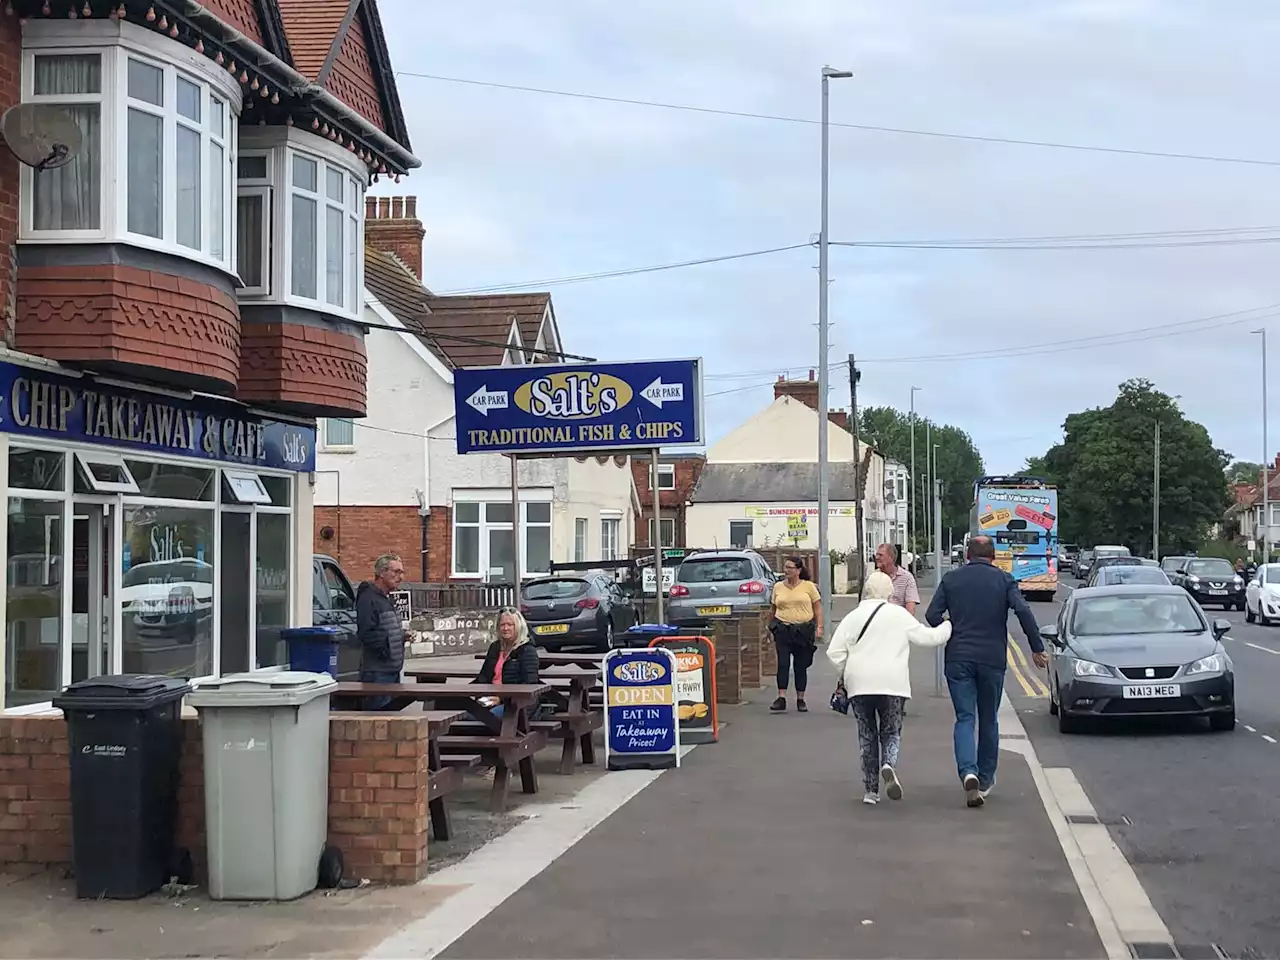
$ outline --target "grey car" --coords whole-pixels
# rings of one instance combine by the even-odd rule
[[[529,626],[535,644],[549,651],[556,651],[566,644],[588,644],[597,650],[606,651],[612,648],[615,636],[624,632],[638,621],[635,607],[609,575],[591,572],[581,576],[558,576],[536,579],[524,584],[521,590],[521,611]]]
[[[1191,715],[1207,717],[1213,730],[1232,731],[1235,725],[1233,664],[1221,641],[1232,625],[1225,619],[1208,620],[1200,606],[1179,586],[1128,584],[1074,590],[1060,612],[1057,624],[1040,629],[1049,654],[1050,714],[1057,717],[1060,733],[1074,733],[1084,721],[1118,717]]]
[[[760,554],[750,550],[726,550],[697,553],[685,558],[677,570],[665,611],[667,623],[683,627],[705,626],[714,620],[768,607],[771,603],[773,587],[778,577]]]

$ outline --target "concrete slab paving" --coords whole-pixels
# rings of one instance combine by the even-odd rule
[[[812,712],[768,715],[769,691],[758,691],[734,715],[733,733],[686,756],[683,768],[658,778],[440,954],[450,958],[884,957],[1023,958],[1101,957],[1106,955],[1022,755],[1003,751],[997,791],[983,809],[966,809],[950,755],[950,701],[933,697],[933,659],[926,651],[912,657],[915,698],[910,709],[900,772],[907,792],[903,801],[862,805],[854,722],[824,705],[835,675],[821,654],[811,681]]]

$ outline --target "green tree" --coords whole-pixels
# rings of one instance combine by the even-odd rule
[[[944,480],[943,511],[944,546],[949,532],[958,541],[968,529],[974,481],[983,474],[983,461],[970,436],[958,427],[930,421],[917,415],[915,424],[916,472],[915,484],[925,476],[925,449],[927,429],[931,428],[932,442],[937,445],[937,475]],[[870,407],[859,411],[860,438],[885,456],[911,468],[911,415],[890,407]],[[924,514],[917,506],[911,524],[915,550],[925,548],[924,539],[915,537],[917,530],[922,527]]]
[[[1262,464],[1254,462],[1239,460],[1233,462],[1226,468],[1228,483],[1246,483],[1259,484],[1260,480]]]
[[[1070,414],[1063,425],[1064,439],[1040,457],[1027,462],[1058,487],[1061,539],[1086,545],[1111,543],[1127,545],[1136,555],[1149,555],[1152,543],[1154,429],[1160,424],[1160,551],[1165,554],[1199,548],[1211,524],[1219,520],[1230,502],[1225,471],[1231,457],[1215,447],[1205,427],[1184,417],[1172,398],[1143,378],[1124,382],[1113,405]]]

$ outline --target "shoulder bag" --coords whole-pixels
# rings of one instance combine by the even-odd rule
[[[842,679],[837,682],[836,690],[831,694],[830,703],[831,709],[846,715],[849,710],[850,700]],[[874,618],[888,601],[884,601],[872,611],[860,630],[853,646],[857,645],[862,639]]]

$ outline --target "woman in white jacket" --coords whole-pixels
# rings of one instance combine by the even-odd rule
[[[841,621],[828,647],[827,656],[841,670],[843,686],[851,702],[857,723],[865,792],[862,802],[873,805],[879,801],[879,783],[883,779],[889,799],[902,799],[902,787],[896,771],[898,762],[905,703],[910,698],[909,653],[911,643],[928,647],[942,646],[951,636],[949,620],[934,629],[919,622],[903,608],[887,602],[893,591],[892,580],[879,570],[867,577],[861,603]]]

